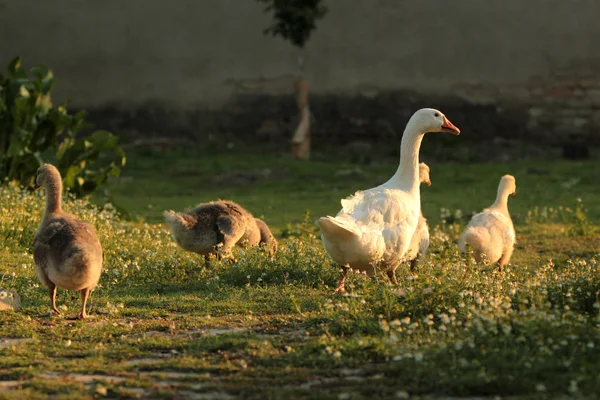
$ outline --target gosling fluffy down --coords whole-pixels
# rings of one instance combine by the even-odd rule
[[[86,319],[86,303],[90,292],[97,284],[101,275],[103,256],[102,247],[93,226],[62,210],[62,181],[60,173],[53,165],[45,164],[37,170],[36,186],[43,188],[46,193],[46,206],[42,220],[34,237],[33,252],[37,275],[40,280],[49,290],[52,313],[60,314],[55,305],[56,287],[80,291],[82,300],[81,312],[74,318]]]
[[[262,221],[253,217],[250,213],[241,206],[233,201],[220,200],[198,205],[193,209],[179,213],[169,210],[164,212],[164,218],[176,243],[184,250],[197,253],[206,257],[215,253],[218,257],[231,256],[231,250],[235,245],[244,246],[252,246],[264,244],[268,247],[271,254],[275,253],[277,249],[277,242],[266,224]]]
[[[477,214],[472,218],[465,231],[461,236],[459,240],[459,248],[461,252],[467,252],[467,244],[472,247],[474,257],[477,262],[487,265],[497,262],[499,270],[509,262],[512,255],[515,241],[515,230],[508,209],[508,195],[516,195],[516,181],[514,177],[510,175],[504,175],[501,180],[498,189],[496,201],[488,208]]]

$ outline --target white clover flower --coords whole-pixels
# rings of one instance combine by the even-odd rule
[[[539,392],[546,392],[546,386],[544,384],[540,383],[539,383],[535,385],[535,390]]]

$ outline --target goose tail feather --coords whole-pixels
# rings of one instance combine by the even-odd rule
[[[334,217],[327,216],[325,217],[321,217],[317,222],[317,223],[321,229],[323,235],[327,238],[336,238],[336,240],[347,240],[359,236],[358,232],[356,232],[356,227],[349,223],[345,221],[334,218]]]
[[[171,210],[166,210],[163,214],[164,219],[166,223],[173,232],[176,229],[186,227],[186,222],[184,218],[178,213]]]
[[[479,251],[483,251],[489,247],[490,239],[491,241],[490,235],[487,229],[480,228],[476,227],[469,227],[465,232],[460,238],[459,243],[459,248],[460,252],[466,252],[466,246],[467,244],[471,246],[475,249]]]

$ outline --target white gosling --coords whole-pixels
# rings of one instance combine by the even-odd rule
[[[203,255],[207,263],[210,254],[216,254],[218,258],[226,257],[232,259],[231,250],[235,245],[244,246],[252,246],[262,244],[267,245],[272,256],[277,249],[277,242],[266,224],[262,221],[253,217],[251,213],[238,204],[232,201],[219,200],[212,202],[201,204],[191,210],[179,213],[169,210],[164,212],[164,218],[176,243],[184,250],[197,253]]]
[[[357,191],[354,195],[341,200],[342,208],[335,217],[328,216],[320,218],[317,222],[321,229],[323,243],[326,250],[335,262],[341,265],[342,271],[336,293],[345,292],[345,281],[348,268],[364,271],[369,275],[373,275],[378,267],[386,270],[392,282],[396,282],[395,271],[399,264],[404,261],[419,220],[420,212],[419,150],[424,134],[430,132],[446,132],[457,135],[461,132],[439,110],[424,108],[414,113],[408,122],[402,137],[399,166],[395,174],[385,183],[377,187],[363,191]]]
[[[46,205],[42,220],[34,237],[33,250],[36,274],[40,280],[49,290],[52,313],[59,315],[55,302],[56,288],[60,288],[80,291],[82,301],[80,314],[73,318],[82,319],[87,318],[86,309],[86,303],[90,292],[98,283],[101,273],[103,257],[102,247],[93,226],[62,210],[62,181],[60,173],[53,165],[45,164],[37,170],[36,186],[44,189],[46,193]]]
[[[496,200],[490,207],[473,216],[466,229],[459,239],[459,248],[461,252],[467,252],[467,244],[472,247],[474,259],[478,262],[487,265],[492,264],[497,262],[499,270],[509,262],[512,255],[515,241],[515,230],[508,209],[508,195],[516,195],[516,181],[514,177],[510,175],[505,175],[501,178],[498,190]]]
[[[421,211],[419,218],[415,234],[413,235],[409,249],[405,257],[410,261],[410,268],[411,272],[415,272],[417,266],[422,260],[426,253],[430,243],[429,232],[427,221]],[[430,174],[430,169],[426,163],[422,162],[419,165],[419,173],[420,183],[424,183],[431,187]]]

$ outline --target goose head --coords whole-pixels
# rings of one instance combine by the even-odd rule
[[[35,184],[35,188],[38,189],[42,187],[46,188],[50,186],[55,186],[56,184],[61,182],[61,176],[57,168],[50,164],[44,164],[38,168],[37,173]]]
[[[500,187],[503,192],[506,192],[514,196],[516,195],[516,180],[513,175],[509,175],[507,174],[502,177],[500,183]]]
[[[414,125],[421,133],[434,132],[447,132],[456,135],[460,135],[460,129],[455,126],[441,111],[430,108],[424,108],[415,112],[411,118],[409,123]]]
[[[420,181],[421,183],[425,183],[429,186],[431,186],[430,175],[430,169],[428,165],[423,162],[419,163],[419,175]]]

